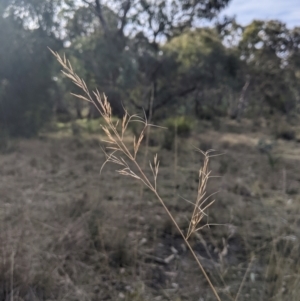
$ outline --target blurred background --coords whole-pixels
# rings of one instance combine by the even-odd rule
[[[184,231],[193,209],[191,203],[197,194],[198,172],[204,157],[195,151],[195,147],[206,151],[212,148],[222,155],[210,159],[210,167],[213,176],[207,188],[207,195],[218,193],[200,232],[192,238],[192,244],[223,300],[299,300],[300,288],[299,233],[300,187],[300,2],[296,0],[281,1],[203,0],[0,0],[0,296],[0,300],[196,300],[214,300],[208,286],[155,197],[138,183],[117,174],[114,166],[107,165],[100,176],[99,171],[104,161],[101,126],[103,121],[93,106],[72,96],[70,92],[80,94],[80,90],[64,77],[56,60],[48,48],[67,56],[78,75],[84,79],[91,90],[97,89],[108,97],[116,121],[123,116],[125,107],[131,114],[143,115],[152,123],[160,126],[148,130],[138,158],[146,171],[150,159],[158,152],[161,163],[159,178],[159,191]],[[141,129],[140,123],[131,123],[126,137],[129,146]]]

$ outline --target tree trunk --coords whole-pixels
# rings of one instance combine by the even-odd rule
[[[236,108],[231,117],[234,119],[237,119],[239,122],[242,115],[247,103],[247,100],[245,96],[248,88],[250,84],[250,77],[251,76],[247,75],[246,82],[243,87],[239,98],[237,107]]]

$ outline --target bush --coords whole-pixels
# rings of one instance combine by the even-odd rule
[[[193,127],[193,123],[192,120],[186,117],[182,116],[182,117],[173,118],[169,118],[166,122],[166,126],[170,132],[175,133],[180,137],[186,138],[190,136],[191,131]]]
[[[296,133],[294,129],[289,125],[285,123],[283,123],[278,125],[275,131],[275,135],[277,139],[291,140],[295,140],[296,138]]]
[[[174,144],[176,134],[179,137],[184,138],[188,138],[190,135],[193,127],[193,123],[192,120],[186,117],[182,116],[183,117],[170,118],[166,121],[165,125],[168,129],[165,134],[164,137],[163,147],[167,149],[171,150]]]

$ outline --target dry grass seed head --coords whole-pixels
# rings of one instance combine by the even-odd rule
[[[209,199],[212,195],[205,198],[206,194],[206,189],[208,180],[210,177],[211,172],[208,167],[209,163],[210,155],[214,150],[209,150],[204,152],[198,149],[196,150],[204,155],[204,161],[203,165],[199,170],[199,179],[197,195],[196,202],[192,204],[194,205],[194,209],[191,217],[187,234],[186,238],[188,239],[193,233],[198,231],[203,227],[198,227],[203,218],[206,216],[205,210],[213,204],[215,200],[212,201],[206,204]]]
[[[91,95],[84,81],[74,72],[70,62],[65,57],[62,59],[57,52],[50,50],[64,69],[63,74],[67,77],[72,80],[74,84],[81,88],[84,92],[86,96],[72,94],[78,98],[93,103],[106,123],[106,126],[102,127],[108,139],[107,143],[110,145],[106,149],[110,149],[111,153],[105,152],[106,158],[104,165],[108,162],[123,166],[123,169],[117,171],[120,175],[130,176],[140,181],[150,189],[155,194],[176,227],[182,236],[198,264],[198,265],[208,282],[216,298],[220,300],[219,296],[200,262],[188,241],[189,236],[197,230],[197,226],[205,215],[204,210],[214,202],[212,202],[203,208],[201,208],[208,198],[204,199],[206,186],[210,173],[208,170],[209,154],[212,151],[203,152],[199,150],[205,157],[204,164],[199,173],[199,179],[198,194],[191,219],[187,236],[185,236],[171,213],[166,206],[164,202],[159,195],[156,187],[159,164],[156,154],[154,158],[154,166],[150,162],[150,167],[152,171],[154,180],[154,184],[152,184],[136,160],[136,156],[139,149],[147,128],[150,124],[147,123],[147,119],[139,121],[144,123],[144,127],[141,132],[138,138],[134,138],[133,145],[134,149],[132,154],[124,142],[124,134],[129,123],[136,115],[130,116],[126,110],[122,122],[122,126],[121,133],[118,132],[117,127],[118,123],[114,124],[112,120],[112,109],[106,97],[102,98],[98,90],[93,93],[96,99],[96,102]],[[125,155],[128,160],[136,166],[138,174],[133,171],[125,159],[118,155],[119,152]]]
[[[124,158],[117,155],[118,151],[122,153],[131,161],[137,164],[136,157],[147,128],[149,125],[146,120],[141,119],[136,115],[130,115],[126,109],[122,121],[121,133],[119,133],[117,129],[118,121],[115,125],[112,121],[112,110],[110,104],[105,96],[102,98],[98,90],[93,93],[96,98],[97,104],[91,96],[84,80],[79,77],[74,71],[69,60],[60,57],[58,53],[51,51],[66,71],[62,71],[64,75],[70,79],[85,92],[86,96],[72,94],[76,97],[93,103],[99,111],[99,112],[104,119],[107,125],[102,127],[102,128],[108,139],[103,141],[110,145],[105,149],[109,149],[111,153],[104,151],[106,156],[106,160],[101,169],[101,171],[105,163],[109,162],[125,167],[117,171],[119,174],[132,177],[143,182],[148,187],[153,191],[157,191],[157,178],[159,166],[159,161],[155,155],[153,165],[150,161],[150,168],[152,172],[154,181],[154,185],[152,185],[139,167],[138,168],[141,174],[140,176],[133,172],[129,165]],[[198,226],[205,215],[206,217],[205,210],[212,205],[214,200],[207,204],[206,203],[210,196],[205,198],[207,182],[210,176],[210,172],[208,169],[210,154],[214,150],[210,150],[203,152],[198,149],[196,149],[204,155],[204,162],[202,167],[199,171],[199,180],[197,197],[193,212],[190,221],[188,232],[186,238],[189,238],[192,233],[200,229]],[[144,126],[138,138],[134,135],[133,144],[133,153],[131,153],[124,143],[124,134],[130,122],[142,122]]]

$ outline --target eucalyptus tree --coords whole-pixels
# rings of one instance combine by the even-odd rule
[[[91,71],[88,76],[95,85],[100,86],[100,90],[107,91],[114,103],[113,107],[120,108],[120,99],[138,109],[144,109],[148,115],[151,107],[153,112],[169,103],[170,98],[186,95],[193,91],[174,91],[175,95],[170,95],[170,85],[167,66],[171,69],[171,58],[167,57],[162,49],[163,44],[189,29],[199,27],[202,19],[213,19],[228,4],[230,0],[218,0],[214,1],[208,0],[189,1],[175,0],[170,1],[134,0],[116,0],[112,1],[88,0],[82,0],[80,7],[72,1],[66,1],[70,17],[67,24],[68,36],[75,48],[74,55],[82,60],[85,69]]]
[[[252,82],[250,91],[253,99],[255,98],[259,101],[256,106],[261,109],[263,105],[271,113],[277,111],[284,113],[291,113],[299,104],[299,70],[296,63],[299,58],[299,28],[288,29],[284,23],[276,20],[264,21],[256,20],[244,28],[242,38],[239,44],[241,59],[246,62],[252,76]]]

